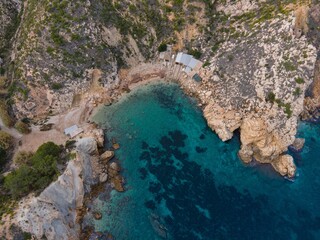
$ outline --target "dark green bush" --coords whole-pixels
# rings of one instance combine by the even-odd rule
[[[267,99],[266,100],[273,103],[276,99],[275,96],[276,95],[272,92],[269,92],[267,96]]]
[[[194,58],[199,59],[200,59],[201,55],[202,57],[202,52],[201,54],[200,50],[193,48],[188,50],[188,54],[192,55]]]
[[[13,147],[13,137],[9,134],[1,130],[0,131],[0,147],[6,151]]]
[[[167,50],[167,44],[165,43],[161,43],[158,48],[159,53],[160,52],[163,52]]]
[[[52,142],[48,142],[40,146],[36,152],[31,158],[30,163],[26,164],[22,164],[18,169],[12,172],[5,177],[4,183],[4,187],[11,193],[14,198],[22,197],[33,191],[41,192],[45,188],[56,178],[58,174],[57,165],[57,161],[59,161],[61,151],[60,147]]]
[[[60,83],[52,83],[52,85],[51,86],[53,90],[58,90],[62,88],[64,86]]]
[[[22,151],[17,153],[13,160],[16,166],[18,167],[24,165],[24,164],[29,165],[31,164],[31,160],[33,156],[33,153],[29,152]]]
[[[301,84],[305,83],[305,81],[303,80],[304,79],[300,77],[295,79],[296,83]]]
[[[298,86],[293,93],[294,96],[299,96],[301,94],[301,90]]]

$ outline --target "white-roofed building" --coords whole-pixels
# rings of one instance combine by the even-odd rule
[[[184,71],[186,73],[190,76],[192,76],[202,67],[203,63],[200,61],[196,59],[191,55],[180,52],[177,55],[175,63],[185,66]]]
[[[77,125],[74,125],[70,127],[65,129],[64,132],[64,134],[70,136],[68,137],[73,138],[83,132],[83,129],[78,127]]]
[[[192,58],[189,63],[188,66],[189,67],[194,70],[197,70],[201,68],[202,64],[202,62],[196,59]]]
[[[189,63],[193,57],[191,56],[193,55],[183,54],[181,59],[181,63],[186,66],[188,66]]]
[[[175,62],[179,64],[181,64],[181,59],[183,54],[184,53],[180,52],[177,54],[176,61]]]

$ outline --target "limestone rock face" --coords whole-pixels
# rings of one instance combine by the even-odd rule
[[[304,97],[309,86],[312,82],[314,74],[314,67],[317,57],[317,48],[307,40],[305,35],[297,37],[294,25],[306,35],[305,28],[307,9],[302,9],[295,15],[293,10],[290,15],[285,16],[281,13],[275,15],[270,19],[254,25],[254,35],[247,27],[245,23],[254,23],[254,9],[264,10],[270,6],[267,2],[259,1],[227,1],[224,5],[217,3],[217,10],[228,14],[228,20],[234,20],[233,26],[237,29],[233,36],[221,43],[214,54],[210,56],[210,63],[199,71],[203,81],[199,84],[195,84],[191,81],[184,80],[180,81],[184,88],[198,96],[208,125],[224,141],[229,140],[236,129],[240,129],[241,139],[241,148],[238,155],[244,162],[248,163],[253,160],[263,163],[272,163],[276,161],[275,166],[279,166],[279,162],[283,163],[285,158],[278,158],[294,143],[299,117],[303,110]],[[295,165],[291,162],[287,174],[293,175]],[[279,167],[275,167],[282,175],[285,171]],[[211,50],[203,47],[202,52],[207,52]],[[245,12],[251,13],[247,16],[241,14]]]
[[[243,13],[257,9],[260,2],[265,2],[265,0],[259,0],[255,1],[247,0],[242,0],[236,1],[229,0],[225,1],[220,3],[222,4],[218,4],[217,9],[219,11],[221,11],[228,15],[234,16],[243,14]]]
[[[298,152],[302,150],[304,146],[305,140],[306,139],[300,138],[296,138],[294,142],[291,146],[291,147],[293,150]]]
[[[37,197],[32,196],[28,199],[21,202],[17,211],[17,213],[14,217],[22,230],[33,234],[39,239],[44,235],[49,239],[65,240],[74,239],[79,239],[80,226],[77,222],[77,215],[76,210],[82,207],[84,195],[87,191],[90,191],[90,186],[98,181],[100,173],[96,172],[95,164],[99,161],[97,149],[97,144],[94,138],[83,138],[78,141],[77,146],[77,158],[69,162],[67,167],[63,174],[58,179],[50,185]]]
[[[242,146],[239,154],[245,163],[246,162],[252,161],[248,159],[253,158],[262,163],[270,163],[274,158],[279,156],[286,147],[287,146],[283,146],[273,132],[269,133],[267,130],[267,126],[265,122],[261,119],[257,118],[246,118],[241,126],[241,140]]]
[[[291,178],[295,176],[296,167],[293,161],[293,160],[292,156],[288,155],[282,155],[271,163],[275,170],[281,174],[282,176],[286,176],[286,175]]]
[[[216,132],[222,141],[226,141],[232,138],[233,134],[233,131],[240,127],[241,122],[241,118],[239,114],[238,115],[235,111],[229,110],[231,111],[224,109],[217,104],[213,102],[209,104],[204,108],[204,117],[206,118],[208,126]]]

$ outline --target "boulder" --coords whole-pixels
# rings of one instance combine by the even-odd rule
[[[291,144],[290,149],[296,152],[298,152],[302,151],[303,147],[304,147],[305,139],[301,138],[296,138],[292,145]]]
[[[105,162],[106,163],[114,157],[114,151],[106,151],[100,156],[100,160]]]
[[[122,170],[121,169],[119,165],[115,162],[112,162],[109,166],[109,168],[118,172]]]
[[[116,150],[120,148],[120,145],[118,143],[114,143],[113,146],[114,149]]]
[[[101,173],[100,178],[99,176],[99,181],[102,183],[106,182],[108,178],[108,174],[106,173]]]
[[[95,139],[93,138],[82,138],[84,139],[79,139],[77,143],[77,151],[84,152],[92,156],[97,154],[98,152],[97,147],[97,143]]]
[[[123,192],[124,191],[123,184],[123,178],[119,175],[117,175],[110,180],[111,184],[112,187],[119,192]]]
[[[271,162],[273,168],[283,176],[287,176],[291,178],[295,176],[296,168],[295,164],[294,163],[293,158],[292,156],[285,154],[287,155],[282,155]]]
[[[96,220],[100,220],[102,218],[102,214],[99,212],[94,212],[93,215]]]
[[[248,147],[250,146],[245,146],[243,145],[240,150],[238,154],[241,160],[245,163],[249,163],[251,162],[253,157],[252,157],[254,153],[253,152],[252,148]]]

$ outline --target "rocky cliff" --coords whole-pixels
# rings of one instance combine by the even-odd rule
[[[299,117],[303,109],[304,96],[313,79],[317,52],[316,48],[306,37],[304,33],[307,17],[302,15],[309,11],[307,7],[284,5],[278,8],[267,3],[257,3],[253,6],[244,5],[226,19],[216,30],[220,32],[223,40],[217,47],[208,48],[206,44],[202,42],[202,52],[211,53],[207,58],[207,63],[201,72],[203,80],[200,86],[193,86],[193,92],[198,93],[204,107],[204,115],[209,125],[219,136],[224,141],[229,140],[236,129],[240,129],[242,146],[239,152],[240,158],[247,163],[253,160],[263,163],[271,163],[278,172],[282,175],[294,176],[295,168],[292,157],[288,155],[282,155],[294,141]],[[234,6],[232,4],[227,8],[220,7],[221,11],[228,11]],[[227,25],[228,31],[224,30]]]
[[[157,47],[164,40],[177,42],[172,37],[178,38],[178,46],[183,46],[183,40],[187,34],[189,39],[199,32],[195,26],[199,27],[205,24],[201,16],[204,15],[205,3],[198,2],[186,3],[182,1],[113,1],[109,0],[93,1],[88,0],[84,1],[79,0],[70,2],[56,0],[52,1],[44,0],[36,1],[30,0],[25,2],[25,7],[17,37],[12,54],[12,79],[14,87],[12,93],[12,97],[15,103],[13,109],[17,118],[38,118],[64,111],[72,106],[73,101],[95,84],[111,90],[119,85],[118,71],[122,68],[127,68],[152,59],[155,55]],[[98,80],[94,83],[92,69],[99,69],[101,74]],[[190,20],[189,15],[199,12],[199,18]],[[186,26],[192,26],[192,33],[184,33]],[[188,11],[188,16],[184,16],[184,11]]]
[[[63,174],[54,182],[49,186],[37,197],[32,195],[20,201],[16,214],[9,220],[25,232],[30,232],[39,239],[45,236],[48,239],[79,239],[80,230],[78,210],[82,209],[85,194],[90,192],[91,186],[99,182],[99,177],[100,171],[98,167],[99,155],[97,149],[97,141],[93,138],[83,138],[78,141],[77,146],[77,158],[69,162],[67,167]],[[10,234],[10,229],[7,229],[7,234]],[[13,236],[7,235],[8,239]]]
[[[236,129],[240,129],[241,147],[238,155],[246,164],[254,160],[263,163],[269,163],[282,175],[293,177],[296,169],[292,157],[285,153],[290,145],[294,143],[297,125],[305,104],[304,118],[319,116],[320,97],[320,71],[318,55],[320,33],[319,28],[320,5],[305,1],[284,0],[275,4],[272,0],[210,1],[172,1],[152,0],[144,1],[78,0],[74,1],[46,0],[25,0],[23,8],[18,0],[0,1],[1,24],[0,29],[0,54],[1,76],[6,69],[11,84],[7,96],[17,119],[27,118],[38,119],[66,111],[86,93],[97,85],[104,90],[103,94],[108,94],[118,88],[126,78],[124,69],[136,66],[143,62],[149,62],[150,66],[157,68],[159,63],[152,64],[157,56],[157,48],[163,42],[172,44],[174,51],[183,50],[199,57],[205,64],[199,73],[202,78],[201,84],[186,78],[179,79],[182,86],[199,97],[207,123],[223,141],[229,141]],[[49,239],[79,239],[79,227],[76,210],[82,207],[84,196],[97,181],[105,182],[110,177],[114,186],[122,191],[121,178],[118,174],[119,168],[113,164],[106,168],[100,168],[96,140],[92,138],[82,138],[77,144],[77,160],[70,161],[64,173],[38,196],[31,196],[20,203],[14,221],[23,231],[30,232],[39,238],[44,235]],[[17,26],[21,16],[21,25]],[[173,73],[167,70],[167,76]],[[98,141],[101,147],[101,136]]]
[[[4,0],[0,2],[0,23],[1,21],[0,30],[0,66],[1,68],[0,75],[4,74],[5,70],[5,65],[8,63],[7,58],[11,48],[12,38],[14,35],[19,23],[19,14],[21,11],[21,1],[19,0]]]
[[[12,90],[13,109],[17,118],[38,118],[61,112],[70,108],[75,100],[95,85],[100,85],[109,93],[120,86],[119,73],[121,69],[154,59],[157,47],[163,41],[173,44],[173,50],[183,49],[199,57],[206,63],[201,75],[204,80],[202,84],[206,92],[204,114],[208,121],[208,125],[225,141],[231,138],[235,129],[241,129],[242,147],[238,155],[246,162],[254,160],[271,163],[279,158],[289,145],[293,143],[298,119],[303,109],[304,96],[313,79],[314,66],[316,59],[316,48],[318,37],[318,7],[309,1],[299,3],[287,0],[276,5],[271,1],[183,1],[112,1],[108,0],[67,2],[42,0],[26,2],[12,57],[13,92]],[[202,87],[198,87],[194,92],[200,92]],[[192,17],[197,12],[197,18]],[[287,174],[284,169],[281,174]]]

